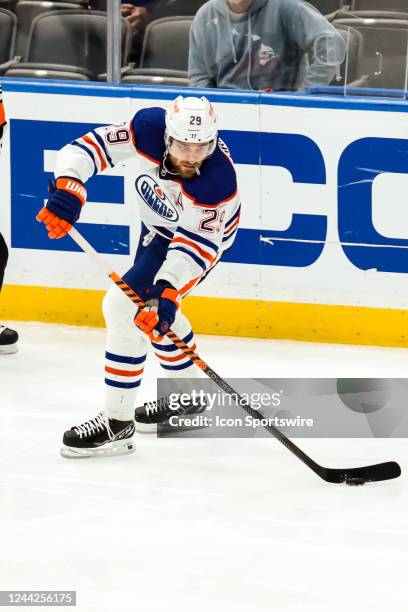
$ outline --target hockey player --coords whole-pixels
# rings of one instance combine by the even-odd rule
[[[11,354],[17,352],[18,348],[17,346],[18,336],[17,332],[4,326],[0,322],[0,354]],[[0,291],[3,283],[5,269],[7,264],[8,256],[8,249],[3,236],[0,231]],[[0,85],[0,152],[1,150],[3,134],[6,123],[5,114],[2,99],[2,89]]]
[[[55,181],[47,205],[39,212],[37,219],[45,224],[50,238],[62,238],[78,219],[87,194],[84,184],[90,177],[135,156],[139,163],[134,185],[134,193],[142,223],[141,235],[133,266],[123,277],[126,283],[139,294],[147,306],[137,312],[133,303],[114,284],[108,291],[102,303],[107,330],[105,373],[105,402],[103,411],[94,418],[65,432],[61,454],[67,457],[80,457],[98,454],[121,454],[133,451],[134,409],[137,391],[141,382],[149,340],[166,376],[188,378],[202,375],[197,367],[164,335],[170,325],[189,347],[195,347],[192,328],[181,309],[182,298],[207,276],[233,242],[238,228],[240,209],[235,170],[227,148],[218,136],[216,113],[206,98],[178,96],[167,111],[157,107],[141,109],[128,123],[98,128],[64,147],[58,154],[55,171]],[[158,401],[159,407],[166,410],[166,403]]]

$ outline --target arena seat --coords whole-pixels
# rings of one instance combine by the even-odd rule
[[[124,83],[130,83],[144,85],[176,86],[181,87],[191,87],[191,84],[185,71],[165,70],[163,69],[154,73],[149,69],[145,70],[141,69],[127,72],[121,81]]]
[[[368,10],[393,11],[397,11],[406,12],[408,9],[408,4],[407,0],[351,0],[351,10]]]
[[[6,76],[12,77],[33,78],[68,80],[90,81],[92,76],[92,75],[83,69],[75,71],[75,67],[55,64],[43,64],[41,68],[33,69],[31,64],[17,63],[7,70]]]
[[[17,31],[16,54],[24,57],[27,49],[27,44],[31,27],[35,19],[38,15],[56,10],[64,10],[71,9],[78,10],[78,3],[72,2],[49,1],[45,2],[38,0],[20,0],[15,7],[15,11],[17,18]]]
[[[146,82],[149,77],[162,77],[167,79],[180,78],[188,80],[188,69],[189,35],[193,17],[181,16],[179,17],[168,17],[159,19],[150,23],[145,32],[139,68],[127,69],[123,72],[123,77],[130,76],[134,78],[138,76],[142,77],[142,82]]]
[[[0,39],[0,72],[1,70],[1,65],[10,60],[14,55],[15,41],[17,21],[16,16],[12,12],[2,8],[0,8],[0,30],[1,34]]]
[[[59,76],[54,78],[62,78],[61,73],[66,72],[77,74],[79,79],[81,74],[87,78],[97,79],[98,74],[106,70],[107,16],[105,12],[77,10],[63,10],[44,13],[34,20],[30,33],[27,48],[23,64],[14,64],[6,73],[7,77],[12,75],[12,70],[19,69],[24,69],[27,76],[38,77],[38,70],[46,71],[49,79],[48,73],[54,70],[53,66],[58,66]],[[131,36],[131,30],[127,21],[122,18],[122,51],[123,63],[127,63]]]
[[[145,68],[158,69],[162,68],[188,71],[189,34],[192,22],[192,17],[180,17],[170,17],[159,19],[149,24],[146,30],[144,39],[140,64],[140,68]]]
[[[346,19],[350,18],[357,19],[393,19],[408,20],[408,0],[407,1],[407,12],[396,11],[386,10],[388,11],[370,10],[346,10],[342,9],[331,15],[330,16],[332,21],[345,18]]]
[[[17,0],[0,0],[0,8],[2,8],[13,12],[16,4],[17,2]]]

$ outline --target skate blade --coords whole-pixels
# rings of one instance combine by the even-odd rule
[[[82,449],[63,445],[60,451],[61,457],[72,459],[78,459],[94,457],[99,457],[116,456],[128,454],[135,452],[135,447],[132,439],[128,439],[109,443],[103,447],[90,449]]]
[[[205,425],[191,426],[183,425],[182,421],[176,426],[172,426],[165,422],[158,424],[150,424],[138,423],[136,420],[135,425],[135,432],[142,434],[156,434],[160,433],[162,435],[174,433],[190,432],[201,429],[205,429],[209,426]]]
[[[135,422],[135,431],[142,434],[157,434],[157,424],[147,424]]]
[[[14,354],[18,352],[18,346],[17,344],[14,344],[10,345],[0,345],[0,355],[5,355]]]

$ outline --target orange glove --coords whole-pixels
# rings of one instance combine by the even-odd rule
[[[145,288],[139,295],[146,304],[146,308],[139,310],[134,320],[136,325],[149,336],[150,340],[160,342],[164,335],[173,323],[175,319],[176,313],[181,303],[181,297],[178,291],[167,282],[159,280],[156,284]]]
[[[50,181],[49,188],[50,195],[46,207],[42,208],[36,217],[37,220],[44,223],[51,239],[64,237],[70,230],[79,217],[87,195],[86,189],[81,181],[68,177],[60,177],[54,182]]]
[[[135,323],[143,332],[147,334],[151,341],[161,342],[163,336],[158,333],[155,329],[159,322],[159,318],[156,310],[141,309],[138,313],[135,318]]]
[[[62,219],[55,214],[50,211],[44,206],[37,215],[36,220],[45,224],[47,229],[49,238],[51,239],[64,237],[70,230],[73,226],[69,222]]]

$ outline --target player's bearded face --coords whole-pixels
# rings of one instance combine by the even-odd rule
[[[168,160],[175,171],[183,178],[192,178],[197,175],[197,171],[201,166],[205,158],[208,156],[211,144],[209,143],[186,143],[174,140],[170,143]]]

